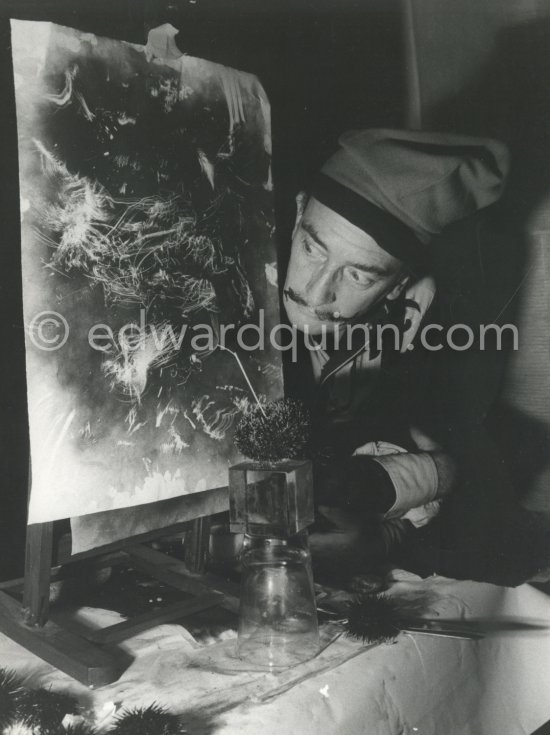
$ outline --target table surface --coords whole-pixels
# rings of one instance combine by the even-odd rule
[[[304,735],[513,735],[529,735],[550,718],[550,636],[546,631],[494,636],[478,641],[451,639],[401,633],[394,643],[365,646],[341,636],[313,660],[277,675],[227,669],[235,642],[231,639],[203,647],[180,625],[161,625],[123,643],[135,660],[117,682],[92,692],[0,634],[0,666],[12,668],[25,676],[27,686],[44,686],[76,695],[106,727],[120,708],[160,703],[177,713],[183,713],[191,734],[230,735],[277,735],[294,732]],[[399,570],[393,573],[392,595],[425,595],[440,618],[513,616],[550,623],[550,597],[526,584],[515,589],[435,577],[424,580]],[[118,613],[83,607],[81,617],[100,627],[117,622]]]

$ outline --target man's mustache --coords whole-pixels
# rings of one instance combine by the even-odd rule
[[[315,314],[316,318],[322,321],[337,323],[348,321],[348,318],[341,316],[334,316],[338,312],[314,309],[313,309],[304,298],[290,287],[283,290],[284,296],[297,304],[306,308]]]

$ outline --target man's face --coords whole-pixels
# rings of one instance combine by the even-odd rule
[[[350,322],[363,316],[376,304],[386,298],[397,298],[407,280],[402,263],[378,246],[374,239],[334,211],[312,198],[308,204],[294,231],[289,265],[284,290],[284,303],[290,322],[303,332],[306,327],[311,335],[321,334],[325,330],[329,333],[333,331],[335,324]]]

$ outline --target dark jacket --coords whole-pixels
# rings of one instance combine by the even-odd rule
[[[396,350],[392,334],[382,345],[380,367],[370,389],[364,390],[361,373],[354,373],[352,352],[334,351],[318,384],[314,382],[309,352],[302,344],[297,363],[286,365],[286,392],[305,401],[312,412],[314,429],[311,454],[318,469],[316,491],[325,505],[347,496],[344,485],[356,482],[362,487],[346,504],[377,494],[373,485],[383,481],[368,461],[356,470],[365,477],[348,476],[354,450],[369,441],[386,441],[417,453],[409,431],[411,425],[420,427],[453,457],[459,470],[455,489],[443,504],[441,515],[427,526],[410,531],[396,555],[397,562],[422,574],[434,573],[511,585],[523,582],[549,563],[549,538],[536,517],[519,508],[505,464],[485,425],[498,394],[509,351],[514,348],[512,330],[507,330],[500,345],[486,333],[485,343],[480,344],[480,325],[502,325],[514,320],[508,308],[514,281],[514,243],[505,224],[490,208],[450,227],[434,246],[434,272],[438,286],[437,296],[421,323],[441,325],[443,331],[430,332],[444,346],[446,330],[457,324],[467,325],[475,336],[474,344],[465,351],[445,347],[437,352],[424,348],[418,331],[411,350]],[[371,324],[386,322],[396,324],[403,334],[407,331],[405,297],[372,315]],[[350,372],[350,396],[334,395],[331,389],[340,369]]]

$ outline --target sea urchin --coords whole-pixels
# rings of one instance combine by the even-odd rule
[[[252,460],[273,462],[284,459],[302,458],[309,438],[310,421],[308,412],[300,402],[289,399],[280,400],[249,405],[243,414],[235,433],[235,444],[241,453]]]
[[[188,732],[183,726],[181,719],[177,716],[169,713],[165,708],[154,703],[146,707],[140,707],[124,711],[118,716],[113,728],[109,731],[110,735],[184,735]]]
[[[404,624],[403,615],[398,603],[387,595],[383,594],[359,595],[349,606],[346,627],[346,632],[348,636],[366,643],[377,643],[393,641],[399,633]]]

